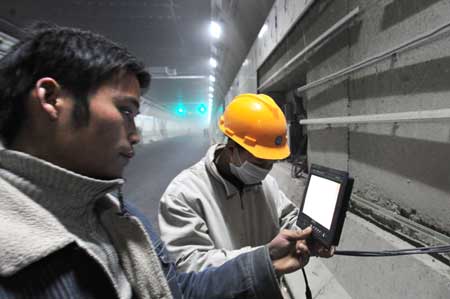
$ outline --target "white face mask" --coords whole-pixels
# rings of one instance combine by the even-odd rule
[[[240,160],[240,156],[238,155],[241,166],[237,166],[230,162],[230,170],[235,177],[236,177],[246,185],[250,185],[260,183],[267,175],[271,171],[268,169],[262,168],[251,163],[246,160],[243,164]]]

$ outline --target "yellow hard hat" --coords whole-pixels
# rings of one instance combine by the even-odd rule
[[[257,158],[273,160],[284,159],[290,155],[290,151],[287,142],[287,129],[285,116],[281,110],[272,98],[263,94],[242,94],[237,96],[232,100],[219,120],[219,127],[224,134],[233,140]]]

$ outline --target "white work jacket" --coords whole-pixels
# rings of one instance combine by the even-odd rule
[[[217,151],[223,150],[224,145],[213,145],[202,160],[191,167],[181,172],[169,185],[161,199],[159,214],[159,222],[161,237],[166,244],[170,254],[174,257],[179,271],[198,271],[210,266],[218,266],[241,253],[250,251],[269,242],[277,235],[281,228],[289,228],[294,226],[298,214],[298,210],[279,188],[274,178],[269,175],[259,185],[247,186],[240,190],[220,175],[213,161]]]

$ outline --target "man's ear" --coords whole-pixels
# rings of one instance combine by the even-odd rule
[[[229,153],[229,158],[230,162],[236,162],[237,164],[236,156],[239,156],[239,150],[236,144],[236,143],[232,142],[228,142],[226,146]]]
[[[231,155],[232,155],[235,149],[234,148],[233,144],[229,142],[227,142],[225,146],[225,148],[230,154]]]
[[[44,112],[48,115],[51,120],[56,120],[59,115],[59,110],[56,104],[58,99],[61,95],[61,88],[57,81],[50,77],[46,77],[38,80],[35,85],[33,92],[34,96],[39,102],[40,107],[42,108]]]

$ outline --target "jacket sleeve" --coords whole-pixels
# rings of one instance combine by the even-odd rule
[[[212,267],[200,272],[193,272],[185,273],[177,272],[175,265],[171,262],[167,252],[166,247],[155,232],[147,218],[136,208],[131,204],[127,202],[125,205],[127,210],[141,221],[146,229],[154,245],[156,251],[160,259],[161,265],[172,292],[174,299],[257,299],[261,298],[282,299],[278,283],[267,248],[261,247],[251,252],[242,254],[231,260],[219,267]]]
[[[280,227],[283,229],[298,229],[296,223],[298,216],[299,210],[286,196],[280,189],[279,191],[279,213]]]
[[[297,221],[299,210],[294,204],[284,193],[279,187],[276,181],[273,177],[270,177],[268,183],[270,184],[270,188],[274,199],[276,203],[279,220],[280,229],[297,229],[296,221]]]
[[[240,298],[266,298],[277,299],[282,297],[269,255],[267,247],[261,247],[253,251],[242,254],[219,267],[211,267],[200,272],[178,273],[178,281],[183,294],[185,298],[199,299]]]
[[[201,213],[201,207],[193,207],[193,204],[188,204],[185,199],[170,195],[165,194],[160,201],[159,220],[159,225],[161,233],[161,237],[165,243],[170,254],[175,258],[178,270],[186,272],[193,271],[198,271],[213,266],[219,266],[231,259],[243,253],[256,249],[249,246],[234,250],[222,249],[215,248],[215,245],[208,233],[208,228]]]

